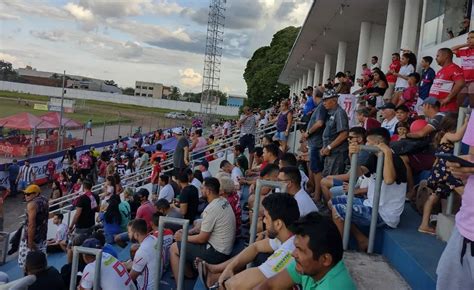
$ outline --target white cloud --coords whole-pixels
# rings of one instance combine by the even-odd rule
[[[4,53],[0,52],[0,60],[11,63],[14,67],[19,67],[24,66],[24,64],[23,62],[18,60],[17,57],[14,56],[10,54],[6,53]]]
[[[57,41],[64,40],[65,32],[61,30],[48,31],[44,31],[30,30],[30,34],[38,38],[45,40],[53,41]]]
[[[89,31],[97,27],[97,23],[93,13],[92,12],[92,11],[81,6],[77,5],[73,3],[69,3],[64,6],[64,9],[80,23],[84,30]]]
[[[202,75],[196,72],[191,68],[187,68],[183,70],[179,70],[180,78],[180,83],[185,86],[189,88],[194,88],[194,89],[201,86],[202,84]]]
[[[0,13],[0,20],[20,20],[21,18],[19,16],[11,14],[4,13]]]

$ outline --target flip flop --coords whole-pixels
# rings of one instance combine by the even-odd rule
[[[437,234],[435,232],[427,231],[429,230],[418,229],[418,232],[425,234],[428,234],[434,236]]]

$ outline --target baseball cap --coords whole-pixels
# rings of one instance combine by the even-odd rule
[[[401,110],[405,112],[409,112],[409,108],[405,105],[401,105],[397,107],[396,107],[395,111],[396,109],[396,111]]]
[[[140,196],[148,197],[149,196],[149,192],[146,188],[142,188],[138,190],[135,194],[135,195]]]
[[[339,97],[339,96],[334,89],[327,89],[329,90],[325,90],[323,94],[322,100],[326,100],[328,99],[335,98]]]
[[[426,98],[423,102],[423,106],[424,104],[435,105],[440,106],[440,104],[439,100],[434,97],[430,97]]]
[[[41,192],[41,190],[39,186],[35,184],[32,184],[28,186],[24,191],[25,194],[30,194],[35,193],[37,194]]]
[[[396,108],[396,106],[392,103],[388,102],[390,103],[387,103],[377,109],[383,110],[386,109],[390,109],[395,110]]]
[[[86,239],[82,244],[83,247],[98,249],[102,249],[102,245],[101,243],[98,239],[94,238],[88,238],[90,239]]]
[[[173,133],[179,135],[183,134],[183,133],[182,129],[178,127],[179,128],[173,128],[172,131]]]

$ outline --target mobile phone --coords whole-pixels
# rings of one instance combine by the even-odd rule
[[[458,163],[462,166],[460,167],[474,167],[474,163],[471,162],[459,157],[452,154],[442,153],[436,153],[435,156],[439,158],[442,158],[447,161]]]

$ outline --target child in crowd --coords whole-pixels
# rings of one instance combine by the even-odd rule
[[[391,141],[400,141],[401,139],[405,139],[407,135],[410,131],[410,126],[408,122],[400,122],[397,124],[396,133],[391,137]]]
[[[403,104],[406,105],[409,109],[410,113],[410,117],[412,117],[412,118],[417,116],[417,112],[415,106],[417,102],[418,96],[418,88],[419,90],[418,84],[420,80],[420,76],[419,74],[415,72],[416,73],[411,73],[408,77],[408,87],[403,90],[403,94],[402,95],[399,99],[397,104],[396,105],[397,107]]]

